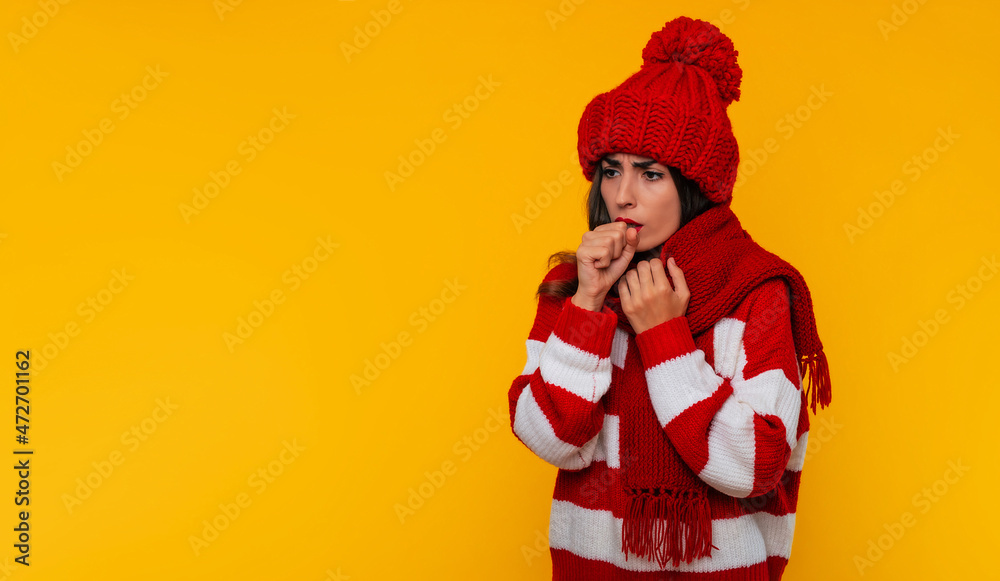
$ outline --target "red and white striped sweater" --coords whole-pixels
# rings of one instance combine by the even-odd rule
[[[695,338],[691,334],[686,317],[678,317],[635,335],[618,326],[618,317],[606,304],[600,313],[583,309],[570,302],[542,295],[527,343],[527,362],[508,393],[513,434],[539,457],[558,467],[550,518],[549,540],[554,580],[656,579],[717,581],[780,580],[792,546],[800,473],[805,457],[809,418],[792,336],[787,285],[777,277],[760,284],[732,313]],[[627,503],[620,482],[619,426],[630,418],[621,416],[618,395],[624,375],[643,372],[658,421],[683,460],[709,487],[713,548],[711,556],[661,569],[656,562],[621,552],[622,517]],[[552,280],[567,265],[557,265],[544,280]]]

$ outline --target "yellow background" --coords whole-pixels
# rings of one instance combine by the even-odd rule
[[[52,355],[31,370],[30,568],[14,564],[16,470],[0,477],[0,579],[549,579],[550,565],[545,540],[555,470],[521,446],[507,425],[507,389],[523,367],[536,290],[551,252],[575,249],[585,228],[583,179],[575,155],[577,122],[587,102],[637,71],[649,35],[680,14],[714,21],[734,40],[743,72],[742,98],[728,109],[744,160],[770,143],[765,163],[744,166],[733,208],[755,240],[794,264],[808,280],[832,373],[833,405],[814,417],[787,580],[997,579],[996,414],[997,279],[979,267],[998,251],[995,179],[998,67],[994,28],[1000,9],[987,1],[819,2],[716,0],[705,2],[408,2],[359,1],[235,2],[224,11],[210,0],[131,2],[74,0],[45,15],[52,2],[16,0],[0,7],[3,212],[0,216],[2,347],[10,465],[14,462],[14,352]],[[390,187],[385,176],[430,138],[440,139],[408,177]],[[196,215],[181,213],[233,161],[238,171]],[[888,356],[914,335],[924,345],[894,369]],[[191,543],[214,519],[223,529],[196,552]],[[67,162],[68,148],[87,153],[71,171],[58,173],[52,164]],[[107,118],[113,126],[93,147],[79,144]],[[897,540],[885,536],[907,511],[916,519]],[[947,320],[922,342],[919,332],[942,308]],[[239,344],[225,341],[250,316],[256,324]],[[887,548],[868,567],[857,564],[880,539]],[[433,493],[401,519],[412,490]],[[350,379],[375,363],[372,381],[356,390]],[[935,160],[914,180],[913,155]],[[289,113],[279,132],[269,133],[275,109]],[[959,306],[954,293],[969,281],[977,289]],[[877,207],[896,179],[906,192]],[[959,136],[933,152],[938,129]],[[563,176],[560,196],[545,197],[545,186]],[[464,118],[448,111],[463,101],[475,109]],[[970,467],[960,478],[947,471],[949,460]],[[250,160],[247,139],[268,140]],[[789,133],[786,115],[799,115],[799,127]],[[936,501],[915,502],[926,486]],[[122,93],[134,98],[124,119]],[[830,95],[809,101],[814,86]]]

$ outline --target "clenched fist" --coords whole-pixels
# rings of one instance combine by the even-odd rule
[[[622,276],[635,253],[639,238],[639,233],[624,222],[613,222],[597,226],[594,230],[586,232],[576,253],[579,285],[576,293],[572,299],[573,303],[580,307],[595,311],[601,311],[605,298],[612,285]]]

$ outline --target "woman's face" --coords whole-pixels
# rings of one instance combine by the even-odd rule
[[[643,252],[664,243],[680,226],[681,212],[679,196],[671,175],[667,167],[650,158],[626,153],[613,153],[605,156],[601,161],[602,174],[601,193],[612,222],[626,218],[640,225],[637,252]]]

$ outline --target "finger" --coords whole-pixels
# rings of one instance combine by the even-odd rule
[[[623,309],[627,306],[631,306],[631,297],[628,286],[624,276],[619,281],[618,285],[618,289],[619,297],[622,303]]]
[[[620,222],[616,222],[612,221],[596,226],[593,231],[598,233],[598,231],[603,232],[613,231],[618,230]]]
[[[630,294],[634,295],[638,293],[640,288],[640,285],[637,272],[635,268],[634,268],[627,271],[625,275],[626,280],[629,288]]]
[[[621,253],[618,258],[620,258],[626,264],[630,263],[635,253],[638,243],[639,234],[632,228],[627,228],[623,235],[624,239],[624,245]]]
[[[672,256],[668,261],[668,267],[675,284],[675,287],[678,292],[688,293],[690,292],[685,279],[683,272],[677,264]]]
[[[609,262],[620,255],[625,245],[624,235],[616,229],[611,230],[605,230],[599,233],[595,238],[595,244],[599,244],[609,250]]]
[[[626,245],[634,247],[638,246],[639,236],[639,231],[634,228],[627,228],[625,232],[626,238]]]
[[[627,231],[628,230],[627,225],[623,222],[618,222],[614,224],[621,225],[614,231],[616,245],[613,257],[616,258],[620,256],[625,248],[628,244]]]
[[[652,280],[654,286],[672,288],[670,284],[668,276],[663,263],[659,258],[654,258],[649,261]]]
[[[578,262],[585,264],[594,264],[595,262],[592,251],[593,237],[593,232],[588,231],[583,234],[581,238],[581,242],[578,247],[576,254]]]
[[[639,282],[640,288],[651,288],[653,284],[651,269],[651,264],[647,261],[639,261],[636,266],[637,276]]]
[[[599,269],[604,268],[609,264],[610,257],[606,248],[602,246],[599,246],[592,251],[592,255],[594,258],[593,263],[594,267]]]
[[[597,269],[602,269],[606,268],[610,265],[612,258],[608,245],[603,243],[599,243],[586,247],[587,256],[591,259],[592,266]]]
[[[602,269],[607,268],[615,258],[615,243],[612,236],[607,232],[603,232],[596,234],[592,234],[586,246],[591,255],[594,259],[594,264],[595,268]]]

